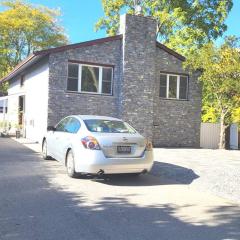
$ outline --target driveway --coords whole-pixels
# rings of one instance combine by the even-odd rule
[[[201,191],[213,193],[215,195],[240,203],[240,151],[219,150],[201,149],[168,149],[160,148],[155,150],[155,161],[159,163],[159,168],[153,168],[153,174],[168,177],[182,183],[187,182],[192,179],[193,173],[199,176],[191,183],[191,187],[192,187]],[[172,165],[178,166],[173,168]]]
[[[40,158],[39,154],[10,139],[0,138],[0,240],[59,240],[63,240],[122,239],[201,240],[205,239],[209,240],[240,239],[240,206],[231,202],[204,192],[198,191],[190,186],[199,178],[197,173],[185,167],[171,163],[165,163],[165,169],[174,168],[189,174],[188,178],[181,182],[170,174],[156,174],[157,169],[161,169],[162,163],[157,161],[152,173],[138,178],[123,176],[107,177],[100,179],[88,177],[79,179],[71,179],[66,176],[64,167],[55,161],[45,161]],[[27,144],[33,148],[37,147],[33,144]]]

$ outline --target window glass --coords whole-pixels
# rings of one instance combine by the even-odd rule
[[[187,94],[188,82],[188,78],[184,76],[180,76],[180,82],[179,97],[181,99],[187,99]]]
[[[78,64],[69,64],[68,67],[68,77],[77,78],[78,78]]]
[[[97,67],[86,66],[82,66],[82,72],[81,87],[81,91],[90,92],[98,92],[99,88],[99,68]]]
[[[74,118],[70,118],[70,119],[67,124],[65,129],[66,129],[67,132],[72,133],[77,133],[81,126],[81,125],[78,119]]]
[[[72,91],[78,91],[78,70],[79,66],[76,64],[69,64],[68,67],[68,75],[67,90]]]
[[[92,119],[84,120],[84,121],[89,131],[93,132],[108,133],[135,133],[136,131],[126,123],[121,121],[113,120]]]
[[[169,93],[168,97],[171,98],[177,98],[177,76],[171,76],[170,74],[169,79]]]
[[[103,68],[102,71],[102,93],[109,94],[113,93],[112,92],[112,68]]]
[[[66,132],[66,127],[69,120],[69,118],[66,118],[62,120],[57,124],[56,129],[56,131],[65,132]]]
[[[163,74],[161,74],[160,77],[160,97],[162,97],[166,98],[167,86],[167,75]]]

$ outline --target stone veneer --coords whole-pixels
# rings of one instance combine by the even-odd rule
[[[68,50],[67,51],[50,54],[49,61],[49,98],[48,121],[49,125],[54,125],[65,116],[74,114],[91,115],[89,114],[110,116],[114,117],[118,117],[118,104],[120,75],[121,47],[121,40],[112,41],[87,47]],[[114,65],[113,94],[112,96],[95,94],[67,92],[67,88],[68,60],[76,60],[96,63],[96,64],[109,64]]]
[[[168,72],[188,74],[188,72],[182,68],[182,61],[171,55],[159,48],[156,49],[156,76],[154,98],[154,130],[153,142],[155,146],[166,146],[170,147],[174,146],[189,147],[200,147],[200,135],[201,113],[201,89],[196,74],[189,75],[188,100],[177,100],[163,99],[159,97],[160,81],[160,71]]]
[[[155,146],[184,146],[199,147],[200,132],[201,93],[196,75],[189,77],[189,99],[185,101],[159,99],[159,93],[160,71],[183,73],[187,73],[182,67],[182,61],[178,59],[174,56],[156,46],[156,38],[155,34],[156,26],[156,22],[150,18],[139,16],[125,15],[121,17],[121,24],[120,31],[124,38],[90,46],[67,50],[50,54],[49,59],[49,93],[48,124],[51,125],[55,124],[62,118],[68,115],[75,114],[85,114],[104,115],[122,118],[134,126],[142,134],[152,140]],[[81,93],[66,92],[68,60],[74,60],[90,62],[102,64],[109,64],[114,65],[113,96]]]

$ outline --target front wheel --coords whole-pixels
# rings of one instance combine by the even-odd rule
[[[67,155],[66,164],[67,172],[68,176],[72,178],[76,178],[77,176],[77,172],[76,174],[75,169],[74,156],[72,150],[69,150],[68,154]]]
[[[42,146],[42,155],[43,159],[47,160],[51,159],[51,156],[48,155],[47,150],[47,144],[46,140],[44,140]]]

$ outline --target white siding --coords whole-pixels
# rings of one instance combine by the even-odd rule
[[[14,126],[18,121],[18,116],[19,96],[25,95],[25,112],[24,121],[26,137],[34,141],[41,141],[43,135],[46,130],[47,126],[48,100],[48,87],[49,71],[48,64],[46,63],[34,68],[33,66],[31,72],[25,75],[24,85],[20,87],[20,77],[16,80],[11,82],[8,92],[8,109],[9,107],[8,115],[8,119]]]
[[[29,74],[25,75],[25,80],[24,87],[26,92],[25,103],[25,115],[26,133],[26,137],[35,141],[41,141],[42,138],[47,128],[47,124],[48,102],[48,85],[49,73],[48,64],[45,64]]]

